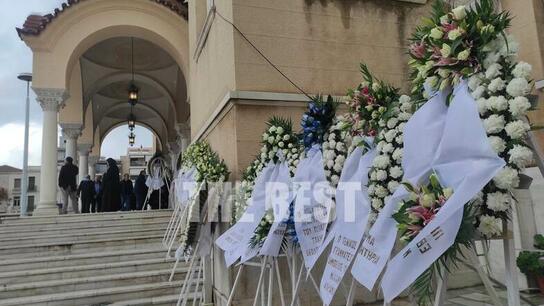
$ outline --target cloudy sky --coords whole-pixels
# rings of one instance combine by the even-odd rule
[[[26,91],[26,84],[16,78],[19,72],[32,72],[32,54],[30,50],[18,37],[14,27],[21,27],[27,15],[34,13],[42,14],[52,12],[54,8],[59,7],[63,0],[0,0],[0,7],[4,8],[0,13],[0,125],[0,165],[6,164],[18,167],[22,167],[24,128],[24,110]],[[29,165],[40,165],[41,145],[41,133],[42,120],[41,109],[35,100],[35,96],[31,92],[30,114]],[[126,126],[121,126],[110,133],[106,138],[101,149],[101,155],[104,156],[117,158],[126,152],[126,146],[120,145],[128,142]],[[147,129],[136,127],[136,145],[150,146],[152,141],[152,135]]]

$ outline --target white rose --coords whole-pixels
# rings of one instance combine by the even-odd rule
[[[501,137],[495,136],[489,136],[488,139],[491,146],[493,150],[497,153],[502,153],[506,148],[506,143]]]
[[[518,168],[523,168],[531,164],[534,160],[533,151],[527,147],[520,145],[514,145],[513,148],[508,151],[509,158],[509,162],[515,164]]]
[[[401,167],[399,166],[393,166],[395,167],[391,167],[390,172],[390,176],[395,179],[399,178],[403,175],[403,171]]]
[[[271,126],[269,129],[269,132],[275,132],[276,131],[276,127],[275,126]]]
[[[264,152],[262,153],[261,154],[261,159],[263,159],[263,160],[267,158],[267,154]]]
[[[452,30],[448,32],[448,39],[452,41],[456,39],[462,35],[462,34],[461,30],[457,28],[457,29]]]
[[[481,85],[474,90],[473,90],[471,94],[474,99],[478,99],[482,97],[483,93],[486,91],[486,87],[485,87]]]
[[[502,223],[500,219],[489,215],[482,215],[480,218],[480,223],[478,227],[478,230],[485,236],[490,237],[500,235],[502,232]]]
[[[487,102],[490,109],[496,111],[502,111],[507,109],[508,107],[508,103],[507,99],[503,96],[493,96],[488,99]]]
[[[288,146],[288,148],[293,148],[293,144],[291,143],[289,143]]]
[[[485,72],[485,75],[486,79],[491,80],[499,76],[501,73],[502,66],[501,65],[497,63],[494,63],[490,65]]]
[[[271,151],[268,153],[268,158],[271,159],[275,156],[275,152]]]
[[[290,139],[290,135],[289,134],[285,134],[287,135],[284,135],[283,139],[284,141],[288,141]]]
[[[506,125],[505,130],[508,136],[509,136],[513,139],[519,139],[525,137],[530,128],[529,124],[521,120],[517,120],[511,122]]]
[[[503,116],[494,114],[485,119],[484,122],[484,126],[488,134],[497,133],[503,130],[505,124],[505,120]]]
[[[487,200],[486,204],[489,209],[496,212],[500,212],[507,211],[510,206],[510,202],[511,198],[509,194],[507,193],[497,192],[493,192],[495,193],[488,193],[487,196]]]
[[[282,127],[277,127],[276,131],[278,135],[279,134],[283,134],[284,130]]]
[[[498,188],[502,189],[511,190],[518,187],[519,184],[519,180],[518,171],[510,167],[506,166],[498,172],[498,173],[493,179],[493,181]]]
[[[524,116],[526,113],[531,107],[531,105],[527,98],[522,96],[519,96],[509,101],[509,110],[511,114],[515,117]]]
[[[507,93],[513,97],[524,96],[528,94],[530,89],[529,86],[528,81],[524,78],[513,78],[508,84],[506,88]]]
[[[281,140],[278,144],[279,147],[282,148],[285,146],[284,142],[282,141]]]
[[[384,170],[377,170],[376,173],[376,180],[381,181],[385,181],[383,180],[387,179],[387,172]]]
[[[499,77],[498,77],[494,79],[493,79],[488,86],[488,90],[492,92],[496,92],[501,90],[504,89],[506,84],[504,80]]]
[[[465,18],[466,16],[467,15],[465,6],[461,5],[452,10],[452,14],[455,19],[457,20],[461,20]]]
[[[263,133],[262,138],[263,141],[267,141],[268,137],[269,137],[268,133]]]
[[[517,78],[523,78],[527,79],[530,78],[532,67],[531,65],[525,62],[521,61],[515,66],[516,67],[512,70],[512,74]]]

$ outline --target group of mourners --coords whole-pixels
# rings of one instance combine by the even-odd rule
[[[81,213],[110,212],[120,211],[141,210],[147,197],[148,192],[148,188],[146,184],[146,175],[145,171],[141,171],[135,181],[134,186],[128,174],[124,174],[121,181],[119,169],[115,160],[111,158],[107,158],[107,171],[102,176],[96,176],[94,182],[89,175],[83,178],[77,186],[77,178],[79,171],[77,166],[73,164],[73,158],[67,156],[63,165],[60,170],[58,180],[58,185],[62,195],[62,206],[61,213],[66,214],[68,210],[68,204],[71,202],[74,213],[79,213],[78,199],[81,198]]]

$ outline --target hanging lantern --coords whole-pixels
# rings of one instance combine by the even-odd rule
[[[129,115],[128,122],[128,126],[130,131],[133,131],[135,128],[136,120],[135,122],[135,117],[132,113]]]
[[[138,88],[133,84],[135,83],[131,83],[129,87],[128,94],[129,102],[133,107],[138,101]]]
[[[129,135],[129,142],[130,146],[133,146],[135,143],[135,134],[131,132]]]

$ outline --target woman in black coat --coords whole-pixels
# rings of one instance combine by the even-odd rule
[[[107,212],[114,212],[120,210],[120,186],[119,169],[115,160],[109,157],[106,161],[107,161],[108,167],[107,172],[103,175],[102,180],[103,191],[102,202],[102,211]]]

